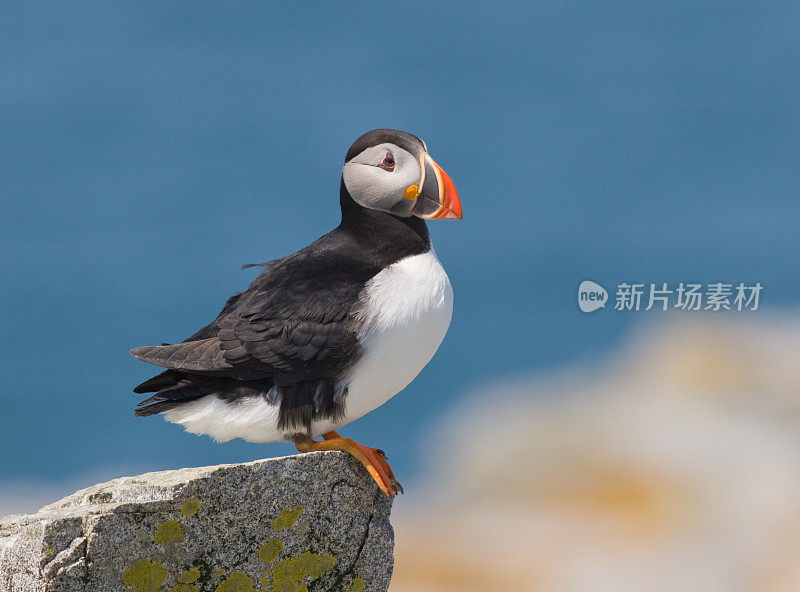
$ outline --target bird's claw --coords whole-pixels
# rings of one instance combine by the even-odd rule
[[[393,487],[396,491],[396,493],[404,494],[404,490],[402,486],[397,480],[392,477],[391,482]]]

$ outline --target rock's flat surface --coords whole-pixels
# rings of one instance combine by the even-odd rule
[[[393,533],[389,520],[391,502],[382,495],[364,469],[345,453],[323,452],[237,464],[157,472],[122,478],[87,488],[41,509],[37,514],[0,518],[0,592],[200,592],[303,591],[384,592],[388,587],[393,565]]]

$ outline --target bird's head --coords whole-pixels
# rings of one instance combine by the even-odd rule
[[[462,208],[453,182],[444,170],[428,155],[425,143],[413,134],[391,129],[377,129],[366,133],[356,140],[347,153],[343,170],[343,181],[348,192],[355,202],[369,209],[387,212],[404,217],[415,216],[426,219],[462,219]]]

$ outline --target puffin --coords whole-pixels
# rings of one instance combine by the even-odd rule
[[[425,220],[462,219],[461,204],[453,182],[441,166],[429,155],[425,142],[408,132],[377,128],[358,137],[346,154],[340,185],[341,222],[336,228],[293,254],[260,264],[264,269],[245,291],[232,296],[212,322],[181,343],[137,347],[129,353],[164,370],[134,388],[134,393],[153,393],[138,404],[133,415],[141,417],[159,414],[193,434],[206,435],[221,443],[236,438],[257,443],[291,441],[300,452],[339,450],[349,453],[363,465],[387,498],[403,491],[381,449],[365,446],[339,434],[336,430],[378,407],[406,387],[434,356],[450,325],[453,305],[452,286],[434,250]]]

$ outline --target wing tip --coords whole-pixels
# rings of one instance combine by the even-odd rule
[[[145,361],[149,361],[146,358],[151,349],[151,346],[144,346],[138,347],[129,350],[130,355],[140,360]]]

